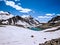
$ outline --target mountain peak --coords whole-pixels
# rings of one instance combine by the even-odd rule
[[[0,11],[0,15],[9,15],[11,13],[8,12]]]
[[[0,11],[0,20],[5,20],[10,18],[14,16],[8,12]]]
[[[2,24],[13,25],[18,25],[23,27],[27,27],[32,26],[36,27],[41,23],[35,19],[30,15],[17,16],[15,16],[11,14],[8,12],[0,11],[0,21],[1,19],[0,23]]]

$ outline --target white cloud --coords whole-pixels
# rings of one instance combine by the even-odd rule
[[[56,16],[60,16],[60,14],[51,13],[53,14],[49,13],[48,13],[43,16],[41,15],[35,18],[41,22],[47,22],[52,19],[52,18]]]
[[[20,11],[20,12],[24,13],[28,13],[33,10],[25,8]]]
[[[55,13],[50,14],[50,13],[44,15],[51,16],[55,15]]]
[[[38,18],[46,18],[44,19],[48,18],[46,19],[51,18],[56,14],[54,13],[50,14],[52,13],[48,13],[43,16],[38,16]]]
[[[19,0],[14,0],[17,1],[21,1]]]
[[[38,18],[53,18],[50,16],[38,16]]]
[[[46,15],[42,16],[43,15],[36,17],[40,22],[46,22],[52,18],[55,14],[54,13],[52,14],[47,14],[49,13],[45,14]]]
[[[21,3],[16,4],[19,5],[21,5]]]
[[[5,1],[6,5],[10,6],[14,8],[20,12],[25,13],[29,13],[31,11],[33,10],[27,8],[23,8],[20,6],[15,4],[15,2],[11,1]]]
[[[39,17],[34,18],[40,21],[40,23],[47,23],[52,17],[41,16],[37,16]]]
[[[52,14],[46,14],[44,15],[45,16],[41,15],[35,18],[36,19],[40,21],[41,23],[45,23],[49,21],[53,16]]]

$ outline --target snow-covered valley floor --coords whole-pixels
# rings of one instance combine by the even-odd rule
[[[39,43],[44,43],[46,41],[53,39],[60,38],[60,30],[58,30],[54,32],[45,32],[46,30],[50,30],[48,29],[41,31],[35,31],[27,29],[20,27],[7,25],[5,26],[0,26],[0,45],[39,45]],[[54,28],[50,28],[53,29],[58,28],[56,27]]]

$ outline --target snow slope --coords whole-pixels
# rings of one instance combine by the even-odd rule
[[[13,15],[8,13],[9,12],[0,11],[0,20],[5,20],[13,17]]]
[[[32,17],[33,16],[28,15],[22,16],[17,16],[19,15],[15,16],[8,12],[0,11],[0,24],[13,25],[20,25],[24,27],[28,27],[32,26],[35,27],[40,26],[40,22]]]
[[[60,30],[54,32],[35,31],[27,29],[21,27],[17,27],[17,26],[10,26],[10,25],[6,25],[6,26],[3,25],[3,26],[0,26],[0,45],[39,45],[39,43],[44,43],[45,41],[51,40],[51,39],[60,38]],[[32,35],[33,35],[33,36]],[[32,36],[32,37],[31,36]]]
[[[18,22],[14,24],[20,25],[23,25],[25,27],[30,27],[30,25],[24,21],[19,20],[20,21],[16,21]]]

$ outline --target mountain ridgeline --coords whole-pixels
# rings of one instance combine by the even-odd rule
[[[32,17],[30,16],[26,17],[16,16],[12,16],[14,15],[7,13],[9,12],[0,12],[0,24],[9,25],[15,25],[25,27],[29,27],[33,26],[36,27],[40,25],[40,22]]]
[[[55,23],[60,22],[60,16],[57,16],[53,18],[49,21],[47,22],[50,23]]]
[[[15,16],[11,14],[8,12],[6,12],[0,11],[0,25],[12,25],[24,27],[33,27],[44,28],[45,29],[52,26],[52,27],[55,26],[60,26],[60,16],[53,17],[52,19],[47,22],[49,23],[41,23],[37,20],[33,18],[33,17],[29,15],[24,17],[22,16]]]
[[[60,26],[60,16],[55,16],[57,17],[54,17],[50,20],[47,22],[50,23],[50,26]]]

